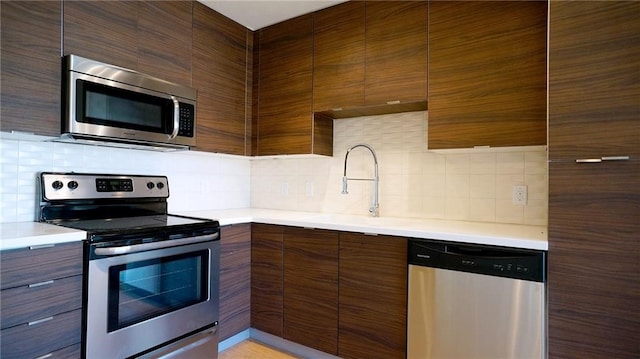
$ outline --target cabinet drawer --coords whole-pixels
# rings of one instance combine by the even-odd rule
[[[10,250],[0,252],[0,259],[2,262],[0,269],[0,289],[10,288],[29,284],[42,282],[53,279],[78,275],[82,274],[83,248],[82,242],[71,242],[48,247],[31,249],[29,248]]]
[[[81,358],[81,345],[82,344],[78,343],[46,354],[45,354],[36,358],[37,359],[76,359]]]
[[[81,342],[81,310],[75,310],[54,316],[51,320],[31,325],[25,324],[2,330],[1,333],[0,356],[4,359],[9,359],[13,358],[20,359],[38,357]]]
[[[0,322],[2,329],[30,322],[80,308],[82,301],[82,276],[74,276],[66,278],[31,284],[4,290],[0,294],[0,311],[1,317]]]

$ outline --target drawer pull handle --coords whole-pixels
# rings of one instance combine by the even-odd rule
[[[36,325],[53,320],[54,317],[53,316],[45,318],[30,322],[27,324],[30,326]]]
[[[34,359],[44,359],[49,358],[53,356],[53,353],[50,353],[43,355],[36,358]]]
[[[387,101],[388,106],[389,105],[400,104],[400,100],[396,100],[392,101]]]
[[[599,163],[605,161],[622,161],[629,160],[631,156],[606,156],[598,158],[577,159],[576,158],[576,163]]]
[[[45,244],[41,245],[38,245],[30,246],[29,249],[32,250],[42,249],[47,248],[51,248],[55,247],[55,244]]]
[[[29,284],[28,287],[30,288],[41,287],[39,286],[49,285],[54,283],[54,280],[47,280],[49,281],[45,281],[37,283]]]

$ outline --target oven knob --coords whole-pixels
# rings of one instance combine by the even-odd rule
[[[78,188],[78,182],[76,181],[69,181],[67,184],[68,188],[71,190],[76,190],[74,189]]]
[[[64,185],[62,181],[57,180],[52,183],[52,185],[53,189],[58,190],[62,189]]]
[[[147,188],[151,190],[151,188],[152,190],[155,186],[153,182],[147,182],[146,187],[147,185]]]
[[[163,189],[164,187],[164,183],[160,182],[159,181],[156,185],[158,189]]]

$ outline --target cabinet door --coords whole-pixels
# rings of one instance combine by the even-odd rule
[[[364,107],[365,31],[365,1],[351,1],[314,13],[314,42],[313,65],[313,111],[321,111]]]
[[[0,106],[1,115],[0,131],[20,131],[53,136],[59,135],[61,126],[60,120],[61,66],[60,54],[61,12],[61,3],[52,1],[1,1],[1,66],[2,80]]]
[[[554,160],[570,160],[608,156],[629,156],[635,159],[640,158],[640,41],[640,2],[572,2],[552,1],[550,7],[549,74],[549,159]]]
[[[337,354],[338,325],[338,232],[323,230],[286,227],[284,237],[284,329],[283,338],[331,354]]]
[[[194,3],[193,32],[193,87],[198,88],[197,129],[197,150],[240,155],[249,155],[246,145],[246,124],[248,117],[247,77],[248,64],[251,58],[247,56],[251,51],[252,37],[248,29],[199,3]]]
[[[258,110],[259,116],[257,132],[257,146],[259,155],[295,154],[312,153],[313,129],[312,104],[313,30],[313,16],[309,14],[261,29],[259,33],[259,101]]]
[[[473,1],[465,2],[435,1],[429,3],[429,104],[428,147],[432,149],[465,148],[479,146],[518,146],[546,144],[546,24],[547,4],[543,1]]]
[[[192,30],[192,7],[195,2],[187,1],[143,1],[138,3],[137,42],[138,70],[143,73],[187,86],[191,86],[192,75],[191,68]]]
[[[384,236],[369,236],[362,234],[341,232],[340,237],[340,272],[339,291],[340,295],[339,318],[339,356],[343,358],[406,358],[406,314],[407,292],[407,240],[403,238]]]
[[[366,40],[365,101],[366,106],[384,105],[389,103],[425,101],[427,97],[427,1],[367,1],[366,6]]]
[[[252,224],[251,233],[252,237],[251,242],[251,327],[282,338],[283,319],[283,229],[279,226],[260,224]]]
[[[637,342],[640,335],[640,312],[637,307],[640,302],[640,225],[638,220],[640,216],[640,160],[612,163],[587,164],[565,163],[551,163],[549,167],[549,253],[548,276],[549,304],[549,357],[554,358],[575,358],[576,356],[596,358],[640,358],[640,347]]]
[[[63,55],[74,54],[91,59],[132,69],[137,70],[138,45],[137,38],[138,2],[128,1],[63,1]]]
[[[220,340],[224,340],[250,327],[251,289],[251,227],[249,223],[230,226],[222,226],[221,233],[220,278]]]

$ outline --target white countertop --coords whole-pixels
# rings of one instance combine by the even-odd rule
[[[0,250],[14,249],[49,244],[54,244],[84,240],[86,237],[86,232],[48,224],[36,222],[15,222],[13,223],[0,223]]]
[[[531,249],[542,250],[548,250],[546,226],[538,226],[462,221],[381,217],[375,218],[367,216],[347,215],[262,209],[249,209],[242,209],[199,211],[190,211],[175,213],[185,215],[219,220],[221,225],[226,225],[251,222],[344,231],[431,239]]]
[[[172,212],[177,214],[218,220],[221,225],[227,225],[253,222],[259,223],[325,229],[373,234],[387,235],[471,243],[541,250],[548,250],[546,226],[537,226],[461,221],[383,217],[376,218],[363,216],[246,208],[241,209]],[[0,250],[29,247],[36,245],[61,243],[86,239],[86,232],[37,222],[0,223]]]

